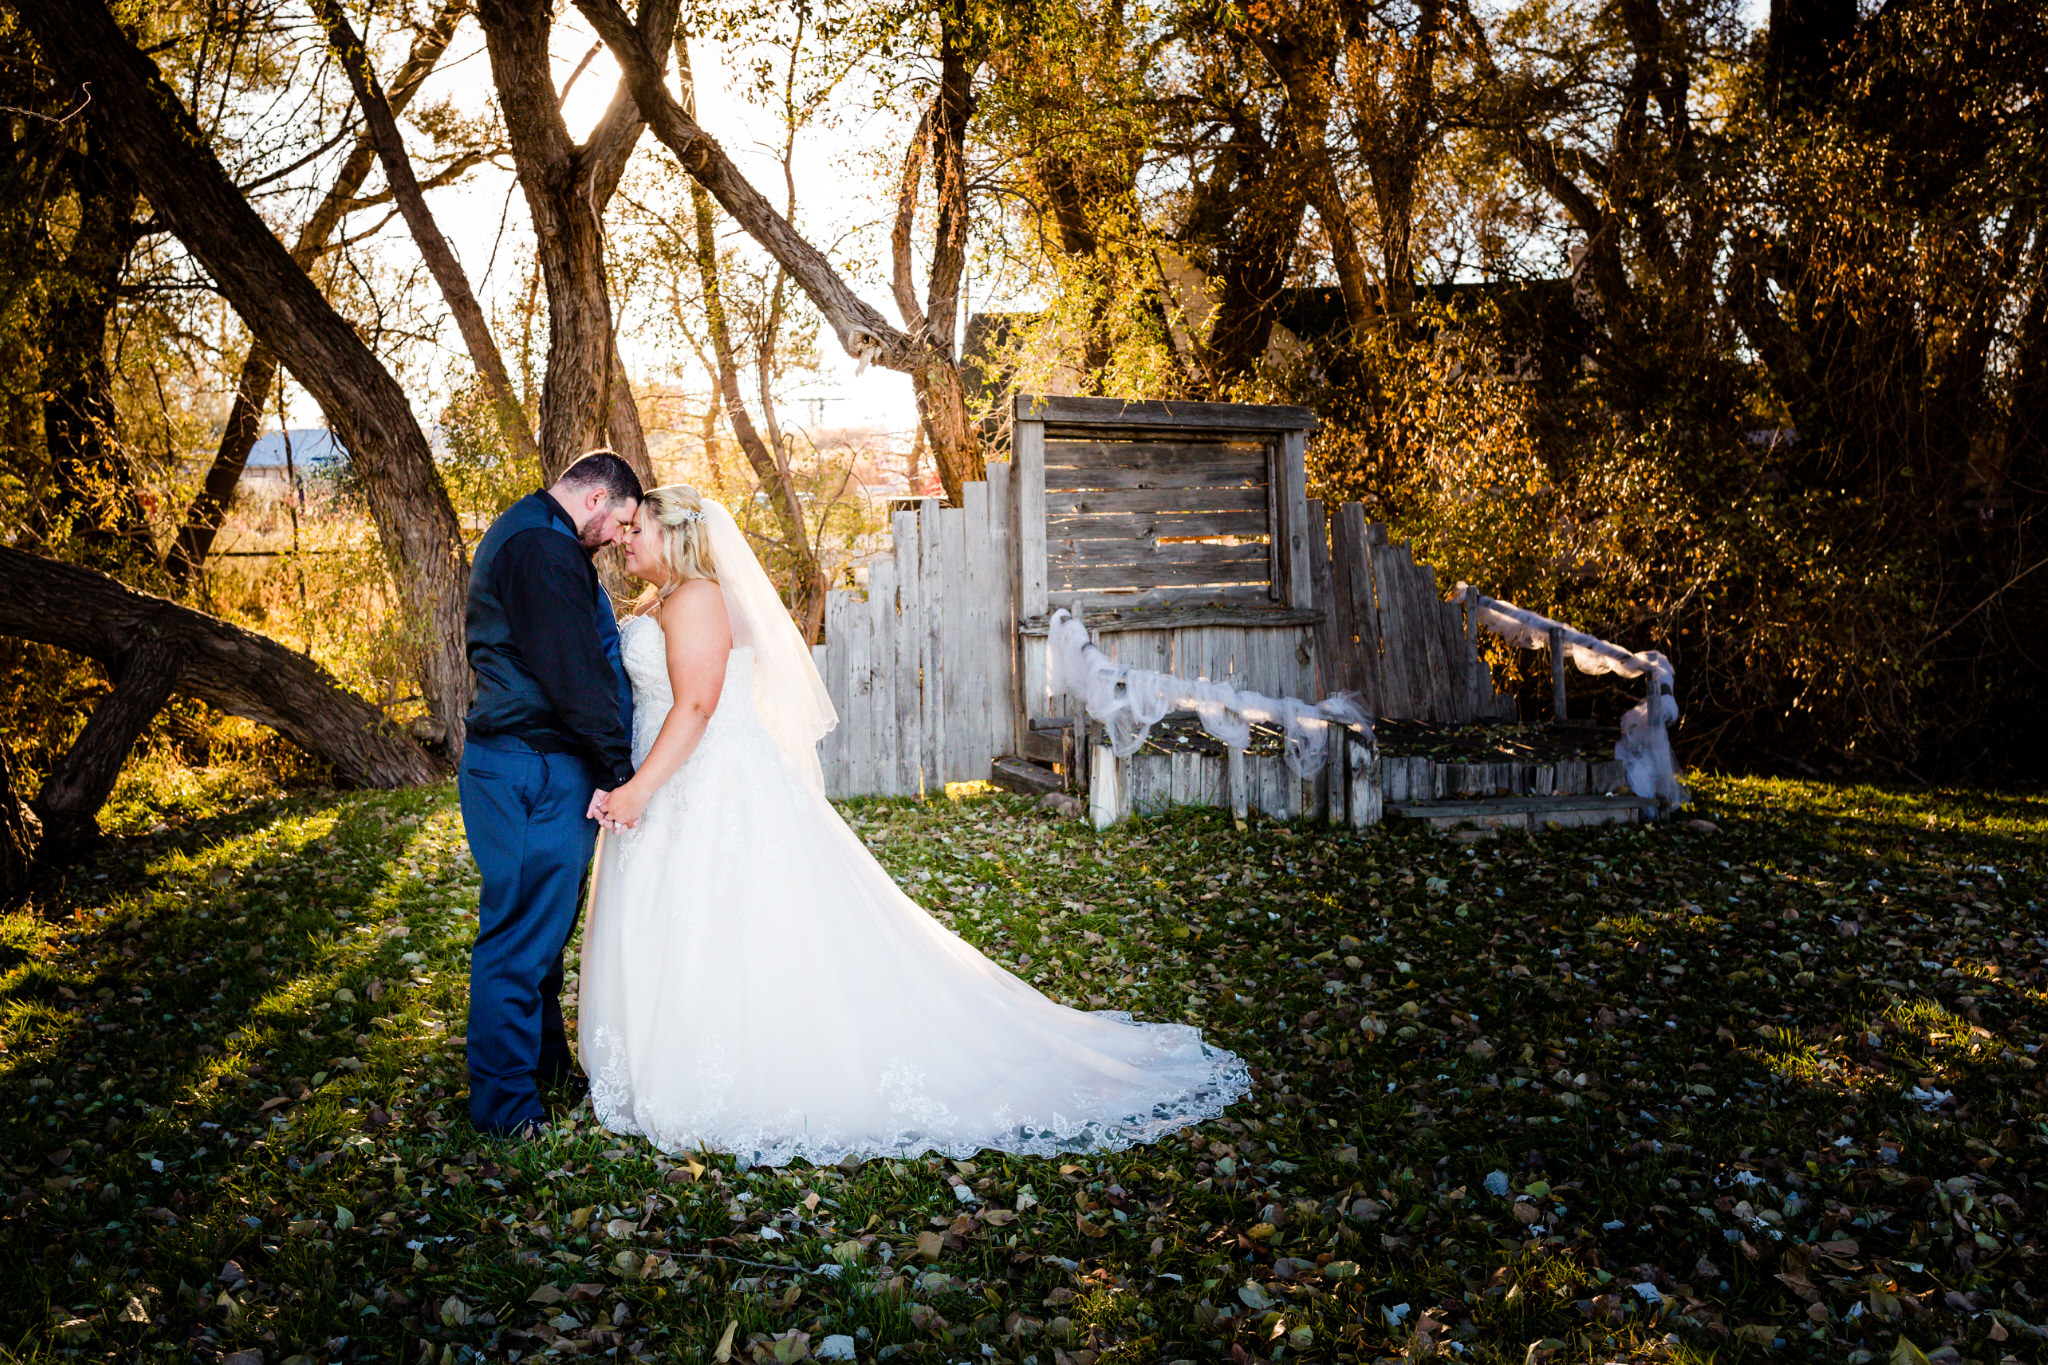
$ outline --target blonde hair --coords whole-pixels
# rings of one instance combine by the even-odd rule
[[[683,582],[694,578],[717,582],[703,520],[702,497],[694,487],[675,483],[645,491],[639,505],[644,516],[643,533],[654,536],[656,558],[668,572],[667,581],[658,586],[650,585],[639,601],[644,604],[662,601]]]

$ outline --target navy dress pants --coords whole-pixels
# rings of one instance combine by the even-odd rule
[[[505,1133],[545,1117],[535,1080],[568,1074],[571,1058],[560,1005],[564,948],[574,926],[597,837],[597,825],[584,815],[597,782],[594,770],[579,755],[539,752],[514,739],[472,736],[466,746],[457,782],[467,837],[481,874],[479,924],[471,961],[468,1059],[471,1123],[482,1132]]]

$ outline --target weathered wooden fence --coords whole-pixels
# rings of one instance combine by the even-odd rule
[[[1374,714],[1449,722],[1498,714],[1501,704],[1460,607],[1442,600],[1433,572],[1347,503],[1330,516],[1306,495],[1302,455],[1317,419],[1304,408],[1019,396],[1013,416],[1011,463],[991,462],[986,483],[968,483],[961,508],[931,504],[892,514],[893,553],[870,565],[867,590],[828,593],[824,641],[813,652],[842,719],[820,746],[829,796],[933,794],[949,782],[987,778],[994,758],[1031,751],[1034,720],[1081,717],[1081,699],[1055,694],[1048,679],[1045,633],[1053,606],[1079,609],[1105,652],[1120,662],[1273,695],[1311,698],[1355,688]],[[1275,797],[1253,803],[1277,816],[1309,813],[1302,782],[1274,776]]]
[[[1309,538],[1314,598],[1322,609],[1316,628],[1325,667],[1319,683],[1323,694],[1352,689],[1360,693],[1372,715],[1447,723],[1516,716],[1514,698],[1495,690],[1491,670],[1478,651],[1479,616],[1443,598],[1432,566],[1415,561],[1406,543],[1390,543],[1384,525],[1366,522],[1361,504],[1341,503],[1326,520],[1321,502],[1310,500],[1308,518],[1318,532]]]
[[[819,748],[828,796],[913,796],[941,791],[945,782],[986,779],[992,759],[1015,750],[1013,574],[1009,465],[992,462],[987,481],[967,484],[961,508],[927,503],[891,514],[892,555],[870,565],[866,594],[838,589],[827,595],[824,641],[812,652],[841,719]]]

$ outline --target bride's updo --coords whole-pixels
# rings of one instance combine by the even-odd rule
[[[690,485],[672,484],[645,491],[639,505],[645,516],[642,529],[653,536],[655,556],[669,574],[664,584],[648,589],[647,599],[662,600],[687,579],[718,581],[704,526],[702,496]]]

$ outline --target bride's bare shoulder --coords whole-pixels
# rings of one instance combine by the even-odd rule
[[[703,635],[709,632],[729,639],[730,629],[722,592],[716,582],[706,579],[690,579],[676,586],[660,603],[657,609],[659,620],[665,632]]]

